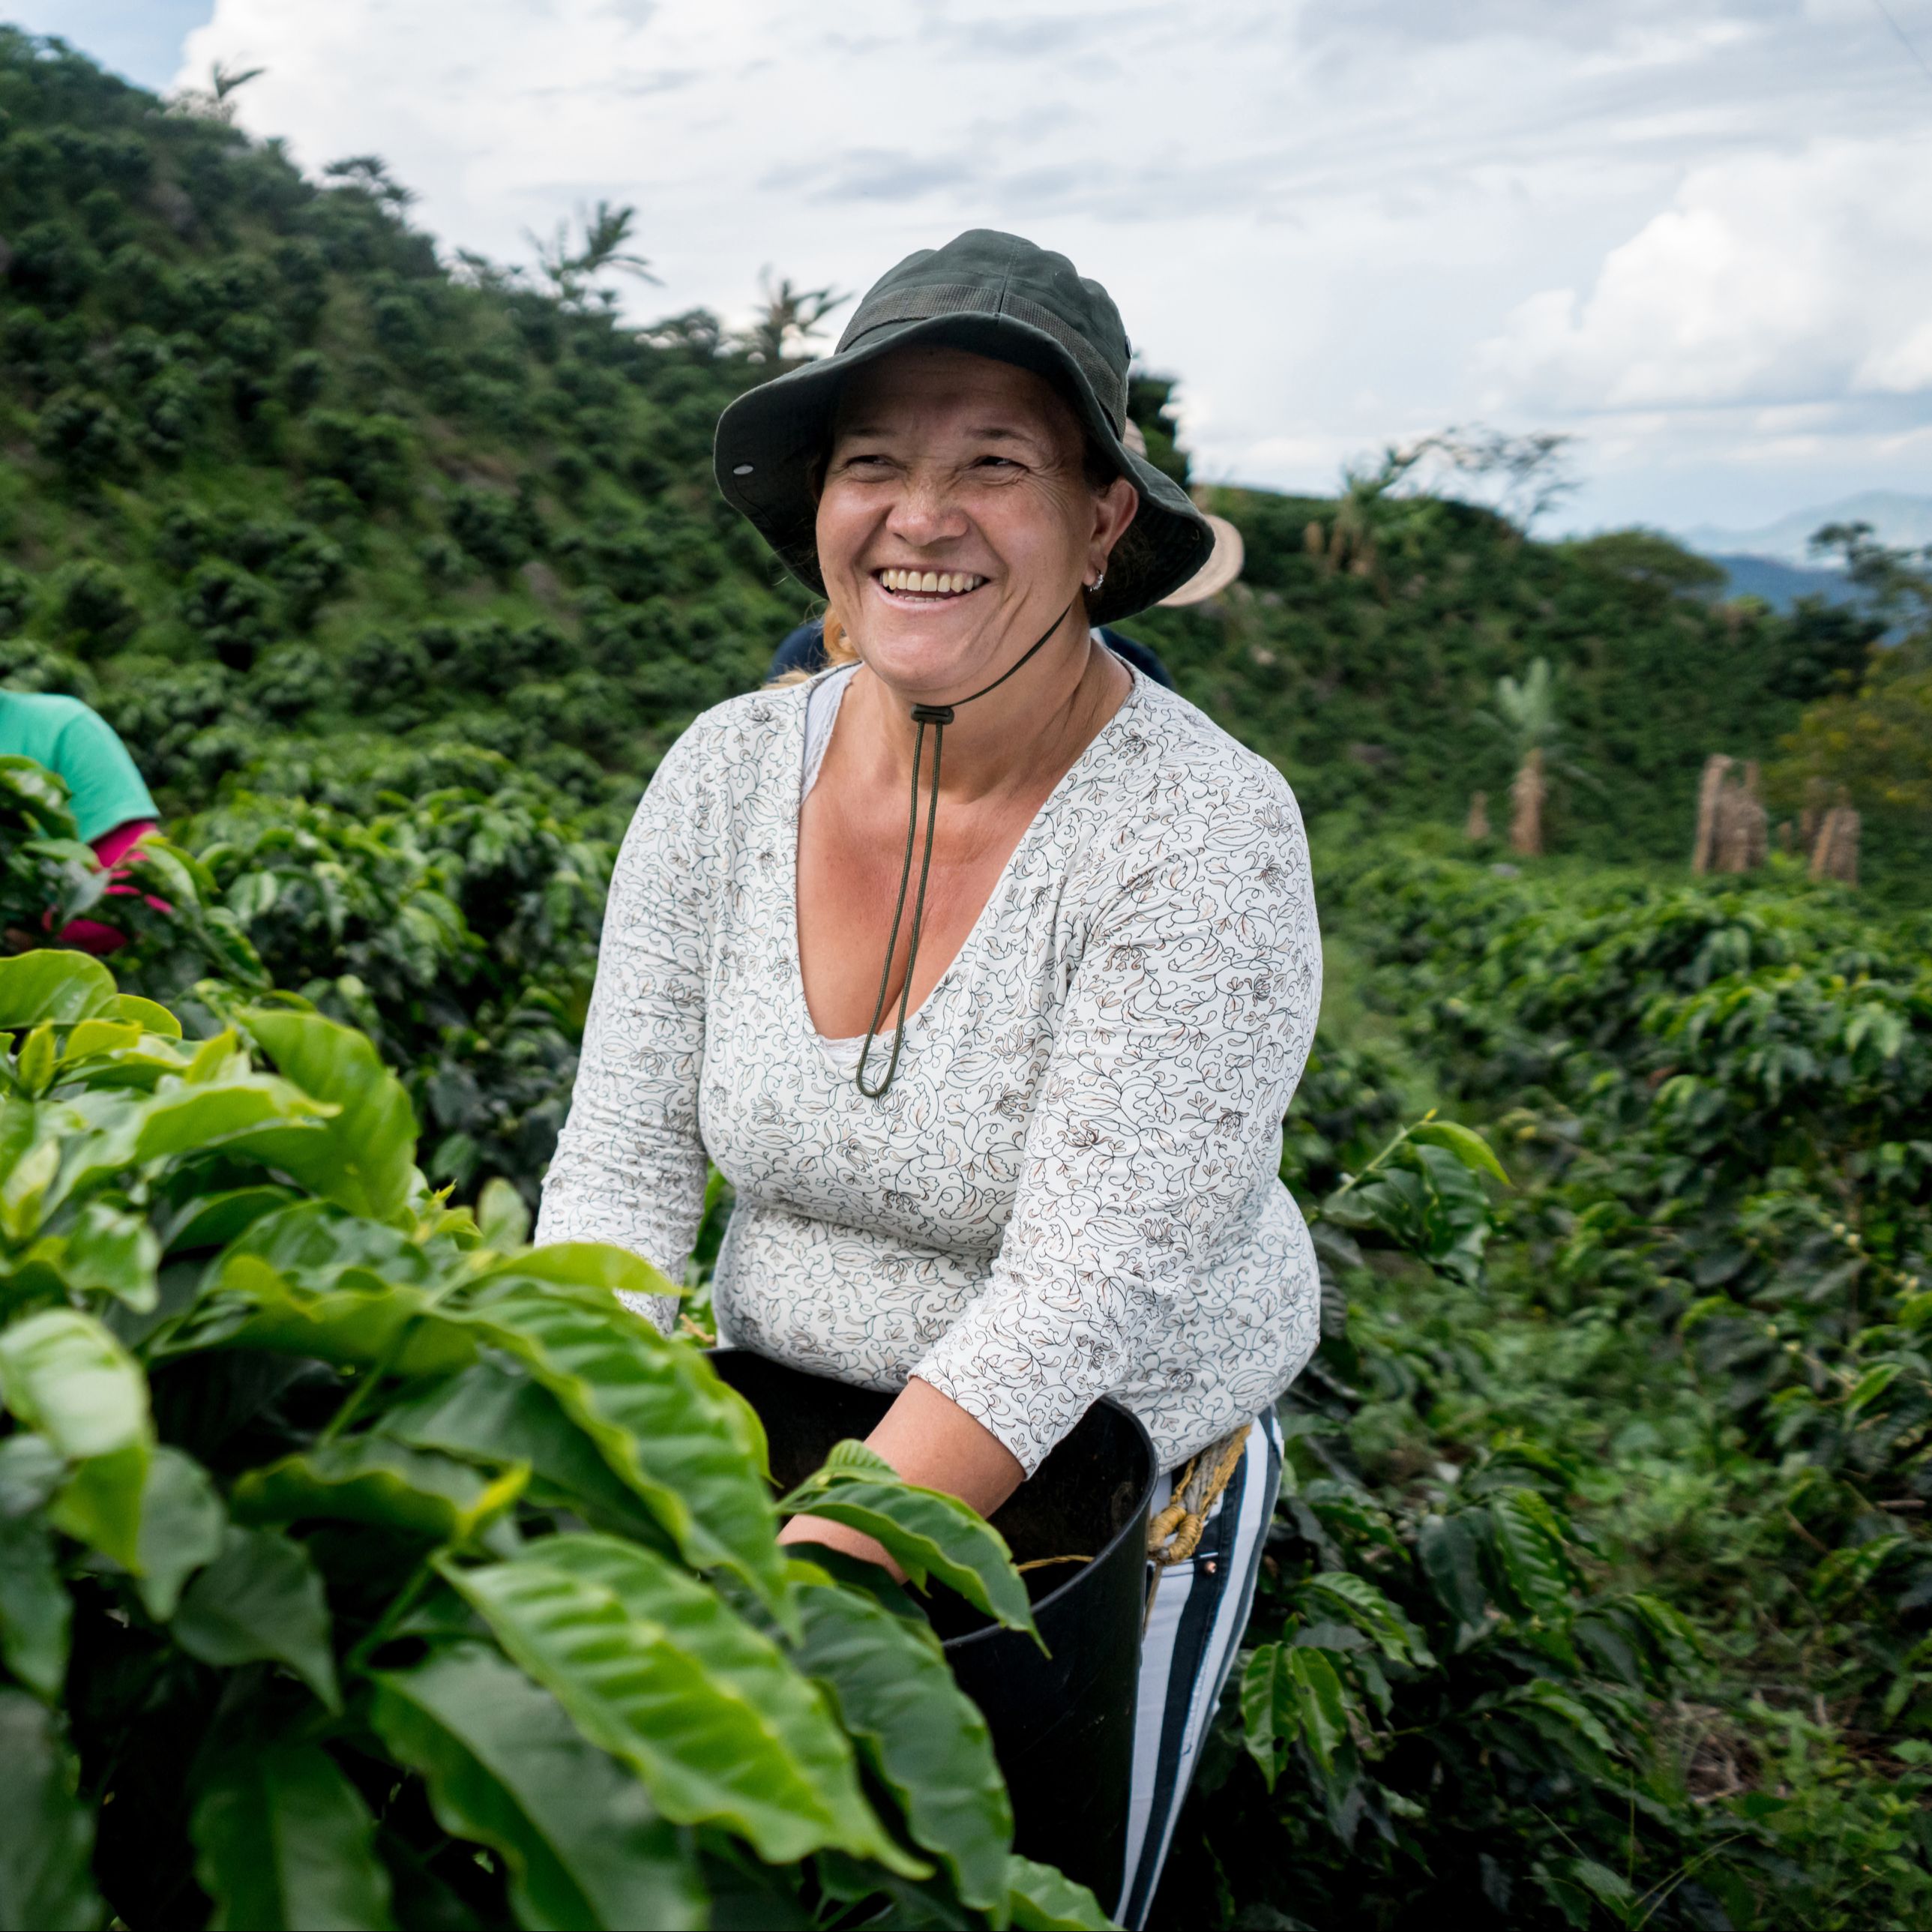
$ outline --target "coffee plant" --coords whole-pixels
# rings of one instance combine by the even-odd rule
[[[364,1036],[288,997],[260,1005],[205,987],[226,1024],[194,1040],[164,1006],[120,992],[104,964],[45,949],[0,960],[0,1435],[1,1922],[33,1927],[682,1926],[874,1923],[882,1910],[922,1924],[1102,1925],[1091,1895],[1010,1854],[1011,1815],[987,1734],[914,1600],[863,1567],[787,1556],[757,1420],[689,1342],[664,1338],[615,1297],[668,1287],[634,1256],[596,1245],[524,1246],[526,1210],[501,1183],[464,1210],[424,1183],[409,1097]],[[854,1443],[796,1501],[837,1511],[841,1483],[862,1484],[868,1520],[910,1575],[938,1574],[996,1621],[1030,1630],[1025,1591],[995,1532],[961,1504],[908,1486]]]

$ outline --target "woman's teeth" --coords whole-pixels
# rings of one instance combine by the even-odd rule
[[[986,580],[983,577],[965,572],[940,573],[888,568],[875,574],[882,586],[887,590],[905,593],[961,595],[977,588]]]

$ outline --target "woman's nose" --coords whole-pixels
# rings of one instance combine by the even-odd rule
[[[908,476],[889,516],[888,526],[892,534],[914,544],[925,544],[964,535],[968,525],[964,513],[954,500],[947,478],[942,475],[914,472]]]

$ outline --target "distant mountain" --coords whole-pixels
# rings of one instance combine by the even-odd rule
[[[1790,610],[1801,598],[1816,596],[1829,604],[1856,602],[1857,594],[1840,571],[1828,568],[1797,567],[1770,556],[1760,555],[1712,554],[1709,560],[1723,567],[1727,574],[1723,597],[1754,596],[1780,613]]]
[[[1873,490],[1800,511],[1758,529],[1738,530],[1703,525],[1679,532],[1680,540],[1690,548],[1723,562],[1746,556],[1816,568],[1818,560],[1808,548],[1810,538],[1825,524],[1862,521],[1870,525],[1879,542],[1912,548],[1932,544],[1932,496]]]

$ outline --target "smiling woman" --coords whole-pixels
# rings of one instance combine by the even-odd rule
[[[577,1093],[546,1186],[540,1238],[614,1240],[680,1276],[699,1225],[708,1156],[736,1190],[713,1288],[722,1340],[895,1399],[868,1441],[903,1475],[992,1511],[1032,1474],[1096,1400],[1111,1396],[1140,1418],[1165,1468],[1196,1460],[1217,1480],[1189,1490],[1198,1544],[1159,1574],[1142,1657],[1120,1900],[1130,1924],[1144,1917],[1197,1748],[1244,1624],[1280,1462],[1272,1405],[1315,1346],[1318,1297],[1307,1231],[1278,1178],[1281,1126],[1319,1006],[1319,946],[1301,824],[1286,782],[1182,699],[1134,674],[1094,638],[1094,626],[1157,602],[1200,567],[1213,538],[1184,492],[1124,446],[1127,341],[1111,300],[1064,259],[1013,237],[976,230],[899,265],[866,297],[835,354],[740,397],[718,426],[720,484],[801,578],[826,594],[854,658],[803,685],[736,699],[700,718],[660,766],[618,860]],[[849,1528],[801,1516],[786,1534],[890,1566],[884,1550]]]

